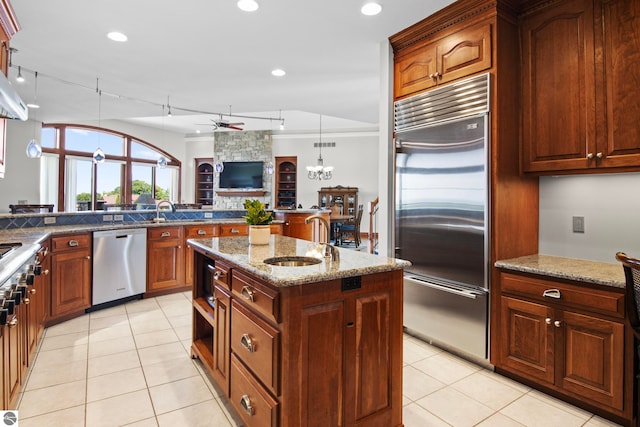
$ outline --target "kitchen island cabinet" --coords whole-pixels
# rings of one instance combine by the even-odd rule
[[[499,304],[495,309],[499,323],[492,328],[492,342],[499,350],[495,358],[496,371],[515,378],[551,394],[556,393],[569,401],[622,424],[628,424],[633,416],[633,383],[632,374],[625,377],[624,372],[633,372],[633,339],[625,326],[624,288],[587,285],[578,281],[545,277],[541,275],[502,270],[498,284],[491,290],[498,294]]]
[[[189,240],[195,249],[194,328],[192,356],[199,357],[246,426],[268,426],[295,427],[323,425],[398,427],[402,425],[402,269],[409,263],[350,251],[340,251],[340,261],[322,260],[319,264],[303,267],[273,267],[262,262],[267,257],[305,255],[318,249],[316,244],[282,236],[273,236],[270,244],[259,248],[248,246],[246,237]],[[214,302],[210,303],[208,284],[213,284]],[[223,265],[226,274],[220,275],[212,265]]]

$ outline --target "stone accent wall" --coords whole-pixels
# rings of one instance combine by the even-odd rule
[[[227,132],[216,132],[214,139],[214,160],[216,163],[226,161],[263,161],[266,166],[269,162],[273,161],[272,152],[271,131],[231,131]],[[248,198],[261,200],[265,204],[270,202],[273,182],[273,177],[263,170],[263,188],[265,191],[265,196],[261,197],[230,197],[217,194],[214,200],[214,209],[243,209],[244,200]],[[217,189],[218,180],[216,176],[215,180]]]

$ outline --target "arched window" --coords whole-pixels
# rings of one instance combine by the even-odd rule
[[[59,211],[101,210],[112,206],[116,209],[130,209],[134,207],[138,209],[154,208],[157,200],[170,200],[176,202],[180,200],[180,161],[166,152],[151,144],[126,134],[107,129],[90,126],[66,124],[43,125],[41,139],[43,154],[41,160],[41,203],[52,203],[57,206]],[[98,147],[106,157],[103,162],[95,162],[93,156]]]

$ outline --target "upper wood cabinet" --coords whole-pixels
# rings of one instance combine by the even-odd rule
[[[9,55],[9,40],[19,31],[20,27],[13,9],[9,0],[2,0],[0,3],[0,71],[6,76],[8,75]],[[4,178],[5,170],[6,134],[6,119],[0,119],[0,178]]]
[[[287,157],[275,157],[275,193],[276,191],[275,204],[276,208],[296,208],[297,192],[297,156],[289,156]]]
[[[486,21],[473,25],[465,24],[452,31],[450,29],[444,37],[440,34],[422,41],[414,46],[398,51],[395,57],[394,66],[394,97],[398,99],[425,90],[438,84],[445,83],[483,71],[491,67],[491,23]]]
[[[636,124],[640,111],[640,88],[636,83],[640,73],[640,2],[629,0],[575,0],[553,3],[547,7],[524,13],[521,23],[522,69],[522,172],[548,173],[604,171],[608,168],[631,168],[640,166],[640,129]]]

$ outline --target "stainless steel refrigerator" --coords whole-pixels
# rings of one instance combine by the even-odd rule
[[[472,359],[486,360],[488,355],[488,305],[489,299],[488,266],[489,254],[488,227],[489,185],[488,154],[489,98],[490,75],[486,74],[400,101],[395,103],[395,256],[412,262],[412,266],[405,270],[404,291],[404,325],[408,332]]]

